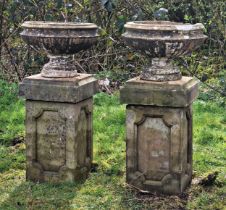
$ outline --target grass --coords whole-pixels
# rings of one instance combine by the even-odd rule
[[[17,141],[18,137],[24,136],[24,117],[25,113],[24,108],[24,102],[23,100],[19,100],[18,95],[18,88],[16,84],[10,84],[10,85],[5,82],[1,80],[0,81],[0,143],[10,144],[15,141]]]
[[[226,158],[225,152],[226,144],[226,118],[225,107],[221,107],[215,102],[208,102],[197,100],[194,105],[194,178],[199,178],[214,171],[219,172],[216,183],[208,187],[204,187],[200,185],[194,184],[183,194],[179,196],[166,196],[144,195],[129,188],[125,183],[125,106],[119,104],[118,94],[111,96],[102,93],[95,96],[94,121],[94,160],[98,165],[97,172],[91,173],[88,179],[83,183],[48,184],[49,183],[35,184],[25,180],[25,145],[19,141],[15,143],[15,139],[24,135],[24,101],[17,98],[17,87],[13,84],[9,85],[1,81],[0,85],[5,87],[0,90],[1,97],[0,127],[1,128],[0,141],[0,210],[29,209],[99,209],[169,209],[224,209],[226,186],[225,180],[226,172],[225,168]]]

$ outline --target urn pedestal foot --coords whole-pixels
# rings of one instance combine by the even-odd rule
[[[38,182],[45,182],[80,181],[85,179],[89,173],[92,161],[92,123],[93,101],[92,97],[98,90],[97,81],[91,75],[81,74],[74,78],[66,78],[62,79],[50,78],[44,78],[40,75],[35,75],[24,79],[20,86],[20,95],[26,97],[26,119],[25,123],[26,127],[26,176],[27,180]]]
[[[146,191],[170,194],[178,194],[183,192],[190,183],[192,178],[192,103],[198,95],[198,82],[192,78],[186,77],[182,77],[182,79],[177,81],[159,82],[144,81],[139,78],[135,78],[127,82],[124,88],[121,89],[121,102],[127,104],[126,113],[126,125],[127,129],[126,136],[127,145],[126,152],[126,179],[129,184]]]
[[[43,77],[56,78],[67,78],[76,77],[78,74],[75,66],[73,62],[72,56],[68,55],[68,56],[63,55],[61,56],[50,56],[50,55],[48,56],[50,60],[47,64],[45,64],[41,72],[41,76]]]
[[[141,72],[141,78],[142,80],[155,81],[161,82],[166,81],[171,81],[180,80],[182,77],[178,67],[173,64],[171,59],[165,58],[153,58],[152,61],[152,63],[150,67],[145,69]]]

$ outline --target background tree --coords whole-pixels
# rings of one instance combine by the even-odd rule
[[[138,74],[142,66],[145,62],[145,58],[141,55],[134,52],[124,45],[121,39],[121,35],[124,30],[124,25],[127,21],[138,20],[153,20],[155,17],[155,12],[160,8],[166,8],[169,12],[168,16],[169,20],[187,23],[195,23],[200,22],[205,25],[208,40],[199,53],[193,53],[192,55],[179,60],[183,67],[184,74],[190,75],[191,74],[206,82],[219,92],[224,93],[226,89],[225,52],[225,36],[226,38],[225,26],[226,8],[224,0],[220,0],[216,1],[212,0],[207,1],[203,0],[172,0],[168,1],[156,0],[62,0],[0,0],[0,77],[9,81],[19,81],[28,75],[40,72],[40,68],[47,60],[46,56],[31,50],[21,39],[19,35],[22,29],[21,24],[25,21],[31,20],[52,21],[92,22],[100,26],[100,31],[101,37],[99,43],[90,50],[75,56],[75,60],[78,61],[78,69],[82,72],[96,73],[101,77],[107,77],[114,81],[120,82],[125,80]]]

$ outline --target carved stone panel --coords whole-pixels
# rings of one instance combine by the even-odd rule
[[[126,122],[127,128],[127,134],[126,132],[127,140],[126,156],[127,161],[126,170],[126,177],[128,183],[137,187],[140,189],[154,192],[158,192],[170,194],[176,194],[182,192],[190,182],[192,173],[191,160],[191,143],[192,139],[191,118],[188,117],[188,113],[191,107],[185,108],[174,108],[149,106],[127,105],[127,118]]]
[[[158,181],[162,179],[164,175],[169,174],[170,154],[170,128],[165,124],[163,119],[161,118],[150,117],[146,117],[143,123],[138,126],[138,163],[138,170],[145,175],[146,179],[150,179]]]
[[[71,103],[62,103],[38,101],[34,101],[26,100],[26,148],[27,164],[26,175],[28,180],[37,181],[41,182],[46,181],[56,182],[67,181],[84,180],[87,176],[91,167],[92,157],[92,120],[93,100],[91,98],[75,104]]]
[[[37,124],[37,144],[36,142],[37,148],[37,162],[40,163],[45,171],[53,171],[57,172],[64,164],[65,166],[66,158],[66,120],[61,117],[57,111],[43,111],[43,113],[38,117],[36,122]]]

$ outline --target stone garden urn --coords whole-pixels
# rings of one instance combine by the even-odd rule
[[[20,96],[26,97],[26,118],[25,122],[26,144],[26,179],[36,182],[61,182],[68,181],[72,182],[86,179],[91,168],[93,153],[92,117],[93,111],[93,96],[99,91],[98,82],[91,74],[78,74],[72,58],[72,55],[82,50],[86,50],[96,43],[98,38],[98,28],[95,24],[89,23],[73,23],[47,22],[34,21],[22,23],[23,31],[20,36],[26,43],[39,52],[44,51],[50,59],[49,63],[45,64],[40,74],[33,75],[25,78],[20,84],[19,91]]]
[[[96,43],[98,38],[98,28],[95,24],[91,23],[83,23],[61,22],[51,22],[33,21],[23,22],[22,26],[24,29],[21,35],[22,39],[29,45],[38,51],[43,51],[47,53],[50,60],[49,63],[45,64],[40,74],[44,77],[59,78],[69,77],[73,77],[77,75],[76,67],[73,62],[71,55],[77,53],[82,50],[86,50]]]
[[[182,193],[191,182],[192,174],[192,104],[198,95],[198,89],[199,81],[191,77],[182,76],[177,66],[172,63],[173,59],[190,53],[201,45],[207,37],[203,34],[204,26],[199,23],[194,25],[178,23],[166,21],[143,21],[139,22],[130,22],[125,25],[126,31],[122,36],[128,46],[140,51],[149,57],[151,61],[149,66],[144,68],[140,77],[130,79],[120,91],[120,102],[126,105],[126,177],[127,183],[139,189],[153,193],[178,194]]]
[[[178,67],[172,63],[172,60],[180,56],[188,54],[200,47],[204,41],[208,37],[203,34],[204,26],[199,23],[194,25],[190,24],[186,24],[167,21],[138,21],[136,22],[129,22],[125,25],[126,31],[123,35],[123,38],[128,46],[130,46],[136,50],[138,50],[145,54],[149,57],[151,61],[151,65],[143,70],[141,74],[141,79],[145,80],[158,81],[167,81],[178,80],[182,77]]]

